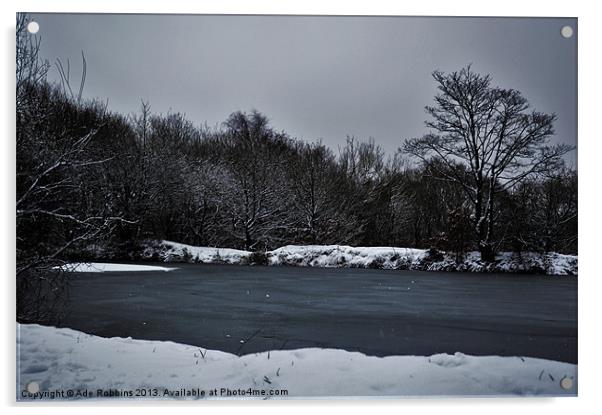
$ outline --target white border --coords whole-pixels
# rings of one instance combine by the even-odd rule
[[[56,405],[34,408],[29,405],[14,406],[15,377],[14,308],[14,197],[15,193],[14,124],[14,24],[16,11],[48,12],[183,13],[252,14],[335,14],[358,15],[443,15],[466,16],[546,16],[579,17],[579,143],[578,157],[580,189],[579,247],[579,398],[545,399],[515,399],[375,400],[331,401],[211,402],[177,405],[178,412],[197,413],[201,411],[226,411],[263,414],[267,412],[302,414],[307,412],[341,410],[351,414],[363,413],[373,408],[380,413],[410,413],[415,410],[451,414],[504,414],[521,410],[551,414],[581,413],[600,406],[598,387],[602,386],[599,354],[601,345],[599,296],[602,291],[600,269],[596,267],[601,246],[599,181],[602,152],[600,141],[601,61],[599,50],[602,39],[602,17],[595,1],[549,1],[501,0],[496,2],[461,0],[427,0],[410,2],[375,0],[211,0],[194,2],[183,0],[150,0],[142,1],[106,0],[102,1],[22,0],[1,2],[2,42],[2,98],[0,102],[2,137],[0,151],[3,158],[0,168],[3,189],[0,258],[3,268],[2,305],[3,317],[1,349],[3,361],[0,388],[3,403],[11,414],[37,412],[53,414],[74,413],[105,413],[108,408],[89,405],[67,407]],[[155,414],[164,413],[169,403],[135,404],[125,410]]]
[[[182,0],[146,0],[142,5],[138,2],[127,2],[118,0],[94,1],[55,0],[51,2],[38,0],[21,0],[18,5],[19,11],[86,12],[141,13],[207,13],[240,14],[314,14],[377,15],[438,15],[471,16],[491,15],[502,16],[551,16],[574,17],[579,11],[590,10],[590,6],[582,6],[576,1],[571,2],[552,0],[540,3],[517,0],[500,1],[495,4],[486,4],[482,1],[473,0],[405,2],[386,0],[363,1],[359,0],[287,0],[209,0],[194,2]]]

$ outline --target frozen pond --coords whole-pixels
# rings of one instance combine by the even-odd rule
[[[473,355],[529,356],[577,363],[577,278],[517,275],[345,269],[177,264],[167,264],[178,268],[171,271],[72,273],[69,312],[60,325],[104,337],[115,336],[154,340],[168,340],[241,354],[270,350],[310,347],[337,348],[373,355],[425,355],[460,352]]]

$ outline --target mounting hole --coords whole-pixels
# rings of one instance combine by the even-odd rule
[[[28,32],[32,34],[36,34],[39,31],[40,27],[38,23],[34,21],[32,21],[28,23],[27,28]]]
[[[26,388],[29,393],[34,394],[38,392],[39,392],[40,388],[38,383],[34,381],[27,384]]]
[[[572,379],[568,377],[561,378],[560,385],[563,389],[568,390],[572,388],[573,386],[573,381]]]
[[[565,38],[571,38],[573,35],[573,28],[570,26],[566,25],[561,28],[561,35]]]

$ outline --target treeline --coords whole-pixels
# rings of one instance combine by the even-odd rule
[[[19,250],[46,257],[65,247],[55,258],[85,249],[109,249],[113,255],[134,253],[142,240],[165,239],[196,245],[240,248],[255,251],[271,249],[288,244],[344,244],[363,246],[433,247],[461,253],[475,248],[470,205],[456,184],[439,179],[430,166],[414,165],[400,153],[390,157],[371,139],[363,141],[350,137],[335,151],[320,143],[308,143],[273,129],[265,116],[257,112],[232,114],[219,129],[196,127],[180,113],[152,114],[146,103],[139,114],[128,116],[112,113],[98,102],[76,102],[56,86],[41,82],[27,90],[27,111],[18,116],[17,182]],[[502,195],[495,206],[496,250],[577,252],[577,172],[565,168],[536,179],[524,181]]]

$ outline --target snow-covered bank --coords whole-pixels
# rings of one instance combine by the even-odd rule
[[[87,390],[92,392],[91,398],[98,399],[98,389],[107,396],[136,399],[136,389],[145,390],[146,398],[163,399],[196,399],[200,396],[177,396],[193,391],[204,391],[204,398],[245,398],[254,396],[228,395],[228,391],[264,390],[267,395],[255,398],[350,396],[497,395],[577,395],[577,365],[534,358],[454,355],[369,357],[361,353],[330,349],[304,349],[266,352],[239,357],[232,354],[169,342],[97,337],[69,329],[60,329],[36,325],[18,325],[17,342],[17,400],[52,399],[48,392]],[[74,399],[86,397],[54,396],[58,399]],[[30,390],[40,389],[39,394],[27,394],[28,384]],[[211,396],[210,391],[217,389],[217,396]],[[560,383],[572,386],[565,390]]]
[[[55,268],[60,268],[68,272],[115,272],[120,271],[133,272],[156,271],[161,271],[168,272],[178,268],[170,267],[171,268],[165,267],[145,265],[120,264],[116,263],[99,263],[94,262],[90,263],[71,263]]]
[[[332,245],[328,246],[286,246],[269,252],[270,264],[275,265],[290,265],[332,267],[346,267],[388,269],[402,269],[436,271],[489,272],[508,272],[521,273],[526,272],[543,273],[551,275],[577,275],[577,256],[549,253],[544,255],[533,253],[524,253],[520,256],[509,252],[497,253],[495,263],[486,263],[481,261],[479,252],[469,252],[461,262],[457,262],[454,255],[439,252],[433,255],[429,250],[391,247],[356,247]]]
[[[200,247],[188,245],[170,241],[159,241],[161,242],[150,241],[142,252],[142,258],[167,262],[185,262],[208,263],[215,263],[238,264],[242,263],[251,253],[247,251],[227,248]]]
[[[498,253],[494,263],[481,262],[479,252],[468,252],[461,262],[456,262],[455,255],[442,252],[433,252],[423,249],[384,247],[355,247],[340,245],[324,245],[286,246],[258,255],[248,251],[218,248],[198,247],[168,241],[148,242],[143,252],[143,258],[167,262],[185,262],[241,264],[258,263],[258,259],[269,265],[309,266],[316,267],[339,267],[389,269],[401,269],[435,271],[494,272],[534,273],[553,275],[578,275],[578,261],[577,256],[554,253],[541,254],[533,253],[524,253],[520,255],[508,252]]]

